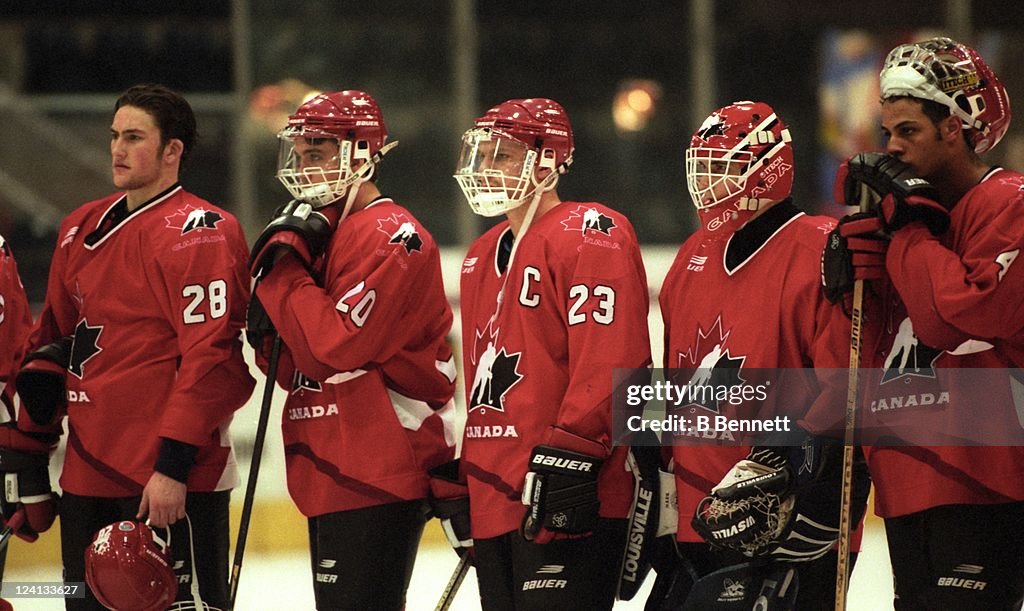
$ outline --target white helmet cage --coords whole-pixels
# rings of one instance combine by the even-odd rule
[[[474,128],[465,132],[459,161],[454,176],[474,213],[487,217],[494,217],[519,206],[529,199],[537,185],[534,172],[535,166],[554,169],[553,155],[541,155],[538,163],[538,152],[529,148],[517,139],[491,128]]]

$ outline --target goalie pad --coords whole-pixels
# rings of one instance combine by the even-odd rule
[[[728,567],[715,571],[698,580],[692,587],[682,607],[682,611],[792,611],[795,607],[798,590],[798,577],[794,566],[781,563],[757,563],[751,562]]]

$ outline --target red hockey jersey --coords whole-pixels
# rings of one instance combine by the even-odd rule
[[[228,428],[232,415],[249,397],[255,384],[242,357],[240,335],[249,294],[246,269],[247,245],[235,217],[175,185],[129,213],[123,193],[89,203],[73,212],[62,222],[50,270],[45,305],[30,337],[30,351],[68,335],[74,337],[68,380],[68,430],[67,451],[60,483],[63,489],[82,496],[123,497],[139,495],[152,473],[161,436],[201,446],[187,483],[191,491],[227,490],[238,483]]]
[[[839,307],[829,304],[821,291],[820,260],[826,236],[836,224],[833,218],[806,215],[787,201],[776,204],[727,240],[708,239],[702,230],[692,235],[681,247],[663,283],[659,299],[665,328],[665,369],[730,370],[735,383],[752,383],[746,371],[761,369],[844,368],[848,367],[850,322]],[[673,449],[679,510],[678,541],[703,542],[690,525],[696,507],[737,461],[745,457],[749,447],[737,445],[736,432],[694,431],[676,439]],[[813,376],[807,387],[791,389],[786,413],[807,430],[832,430],[841,413],[846,388],[823,388]],[[692,407],[695,413],[685,416],[729,414],[730,405],[724,401]]]
[[[599,480],[600,514],[606,517],[626,517],[632,495],[632,479],[623,467],[624,447],[611,454],[611,404],[613,368],[646,368],[651,361],[647,318],[649,303],[645,271],[634,230],[624,216],[598,203],[563,202],[535,220],[524,234],[510,268],[505,269],[513,238],[507,222],[500,223],[475,241],[463,262],[461,288],[463,351],[468,411],[462,456],[470,490],[472,534],[478,538],[494,537],[518,529],[525,511],[520,495],[532,447],[547,444],[606,458]]]
[[[887,268],[898,297],[881,282],[875,289],[882,296],[867,305],[877,310],[881,323],[864,337],[872,338],[864,353],[883,376],[865,399],[865,419],[881,426],[888,422],[918,421],[923,426],[933,426],[937,418],[947,419],[946,431],[955,435],[959,429],[982,441],[1001,426],[1020,435],[1022,409],[1014,399],[1015,387],[1020,388],[1019,371],[1006,368],[1024,368],[1024,264],[1017,260],[1024,243],[1024,175],[995,168],[952,207],[950,231],[936,239],[922,226],[909,226],[894,233],[887,255]],[[868,449],[869,466],[876,489],[876,512],[885,517],[901,516],[944,504],[985,504],[1024,500],[1024,446],[991,447],[967,446],[929,446],[877,447]],[[945,368],[954,372],[993,367],[993,381],[979,394],[976,382],[966,388],[943,377]],[[928,401],[923,400],[938,383],[941,388]],[[969,371],[960,377],[976,379]]]
[[[438,249],[432,237],[408,211],[389,198],[379,198],[365,208],[349,215],[333,234],[324,259],[322,289],[294,257],[283,257],[257,286],[256,293],[285,343],[278,380],[290,390],[283,413],[282,425],[289,491],[302,514],[310,516],[426,497],[428,469],[454,458],[454,388],[456,367],[446,339],[454,319],[443,288]]]
[[[32,325],[32,317],[24,288],[21,282],[16,263],[9,245],[4,238],[0,235],[0,394],[5,408],[0,408],[0,424],[11,421],[16,417],[13,411],[14,378],[23,356],[24,344]]]

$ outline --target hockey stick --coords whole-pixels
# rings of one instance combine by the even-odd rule
[[[461,555],[460,559],[445,589],[442,593],[441,597],[435,608],[435,611],[447,611],[451,605],[471,565],[468,552]]]
[[[229,587],[230,591],[228,610],[234,609],[238,590],[240,572],[251,518],[264,441],[267,429],[272,398],[276,382],[276,377],[282,342],[280,336],[275,333],[270,356],[256,434],[255,436],[246,489],[241,515]]]
[[[845,414],[845,428],[842,473],[841,499],[836,577],[835,611],[845,611],[847,599],[851,531],[853,470],[855,458],[855,431],[863,316],[864,279],[857,279],[854,283],[851,311],[851,324],[847,398]],[[859,209],[863,212],[868,210],[872,199],[876,197],[867,185],[860,183]]]

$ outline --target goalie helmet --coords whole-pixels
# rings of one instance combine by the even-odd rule
[[[169,556],[169,544],[165,542],[146,524],[133,521],[120,521],[101,528],[85,552],[86,581],[99,602],[108,608],[123,611],[161,611],[168,608],[176,598],[178,587]]]
[[[287,126],[278,134],[280,145],[277,176],[294,198],[318,208],[334,203],[346,195],[349,190],[370,177],[379,159],[397,143],[386,144],[387,132],[382,113],[376,101],[367,93],[355,89],[321,94],[304,103],[289,117]]]
[[[1011,117],[1009,97],[1003,84],[975,50],[948,38],[942,37],[896,47],[888,55],[880,75],[881,96],[883,100],[893,97],[906,96],[933,101],[945,106],[962,121],[968,142],[976,153],[981,154],[993,148],[1007,132]]]
[[[571,124],[563,107],[555,101],[544,98],[511,99],[491,108],[474,122],[474,127],[464,134],[461,154],[454,176],[474,213],[488,217],[498,216],[527,202],[537,193],[549,190],[557,183],[558,175],[566,173],[572,161],[574,146]],[[539,177],[537,170],[548,169],[549,173]]]
[[[762,102],[740,101],[724,107],[711,113],[692,137],[685,156],[688,190],[706,231],[725,237],[744,225],[761,209],[790,195],[793,183],[793,153],[789,131],[770,106]]]

